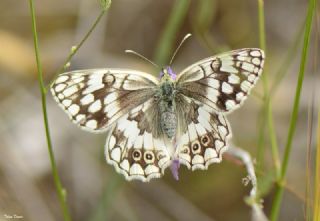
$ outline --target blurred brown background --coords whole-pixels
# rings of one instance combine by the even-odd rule
[[[146,184],[139,182],[126,182],[122,176],[117,175],[113,167],[105,163],[103,151],[105,136],[92,134],[82,131],[70,122],[49,94],[48,99],[48,109],[50,126],[58,169],[67,192],[68,203],[74,220],[114,220],[118,221],[155,220],[167,221],[176,220],[199,220],[244,221],[250,219],[250,208],[243,199],[249,194],[250,186],[244,186],[241,181],[247,174],[243,167],[226,160],[217,165],[211,165],[208,171],[200,171],[192,172],[183,167],[180,172],[180,181],[176,182],[168,170],[163,178]],[[40,98],[37,79],[28,1],[0,0],[0,220],[8,220],[5,215],[22,215],[24,220],[41,221],[63,220],[53,182],[43,126]],[[124,53],[124,49],[132,49],[149,58],[154,58],[165,26],[176,1],[166,0],[159,1],[149,0],[113,0],[111,7],[91,36],[72,61],[69,70],[87,68],[107,67],[128,68],[152,72],[150,65],[136,57]],[[246,47],[259,47],[258,34],[257,1],[251,0],[199,0],[190,2],[187,14],[172,41],[175,47],[185,34],[190,32],[194,35],[184,44],[175,61],[173,67],[176,72],[196,61],[222,51]],[[266,72],[272,85],[277,79],[278,73],[286,75],[274,93],[273,106],[278,141],[282,152],[286,139],[297,77],[307,2],[299,0],[267,0],[265,4],[267,43]],[[35,0],[40,45],[45,81],[49,82],[58,68],[62,65],[72,46],[79,42],[101,11],[99,1],[85,0]],[[305,169],[307,138],[307,112],[314,83],[319,83],[319,78],[313,78],[311,65],[307,70],[301,102],[299,119],[289,166],[288,180],[279,220],[304,220]],[[250,152],[254,158],[257,152],[259,121],[258,115],[261,109],[262,81],[255,90],[244,106],[229,116],[233,131],[233,143]],[[264,196],[264,211],[269,214],[273,193],[273,186],[269,185]],[[266,140],[265,161],[268,169],[272,166],[272,161],[269,144]],[[313,37],[310,60],[312,65],[312,54],[318,49]],[[268,177],[268,171],[257,171],[259,177]],[[290,49],[289,63],[285,64]],[[284,65],[284,70],[279,72]]]

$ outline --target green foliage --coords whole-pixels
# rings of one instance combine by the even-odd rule
[[[108,10],[111,5],[111,2],[113,1],[109,0],[100,0],[100,3],[103,10],[104,11]]]
[[[176,39],[177,31],[180,29],[187,14],[190,3],[190,0],[178,0],[180,1],[176,1],[173,7],[169,17],[166,25],[161,35],[155,54],[154,58],[155,62],[156,63],[161,66],[166,65],[173,50],[173,45]]]
[[[216,7],[216,1],[208,0],[202,0],[198,2],[196,10],[196,14],[194,22],[195,22],[195,26],[200,32],[204,32],[210,28],[212,24],[215,13]]]
[[[277,187],[275,196],[272,207],[271,216],[271,221],[276,221],[278,218],[282,199],[284,190],[284,184],[288,166],[290,155],[292,149],[292,145],[293,137],[295,132],[298,116],[299,107],[300,101],[301,89],[302,89],[305,72],[305,67],[307,62],[308,52],[310,41],[312,22],[317,0],[310,0],[309,3],[307,15],[306,20],[306,24],[304,36],[304,40],[303,49],[301,53],[301,59],[298,79],[297,83],[295,96],[292,111],[287,139],[283,160],[281,167],[281,173],[277,183]]]

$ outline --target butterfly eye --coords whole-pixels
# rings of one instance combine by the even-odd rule
[[[154,156],[153,152],[149,151],[146,151],[144,154],[144,161],[148,164],[150,164],[154,162]]]
[[[193,142],[191,146],[192,146],[192,150],[193,154],[199,154],[201,151],[201,146],[198,140],[197,140]]]
[[[139,161],[141,158],[141,154],[140,150],[134,150],[132,154],[132,158],[136,161]]]

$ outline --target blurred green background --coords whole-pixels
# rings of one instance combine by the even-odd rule
[[[250,220],[251,208],[243,201],[252,187],[243,185],[242,180],[247,174],[244,167],[226,159],[220,164],[211,165],[207,171],[188,171],[185,167],[181,168],[179,182],[174,180],[168,169],[164,177],[147,183],[125,181],[123,177],[116,174],[114,168],[105,162],[103,150],[105,135],[94,135],[81,130],[71,123],[49,94],[48,99],[49,120],[55,156],[62,182],[67,191],[67,200],[73,220],[99,220],[132,221],[143,220],[168,221],[175,220],[179,221],[198,220],[242,221]],[[124,49],[132,49],[161,64],[165,62],[184,35],[190,32],[194,35],[183,45],[173,65],[174,71],[178,72],[196,61],[223,51],[247,47],[259,47],[259,41],[257,0],[202,0],[181,2],[168,0],[113,0],[111,7],[84,45],[73,59],[69,70],[105,67],[137,69],[157,75],[149,64],[138,58],[124,53]],[[41,104],[37,79],[28,1],[0,0],[0,220],[8,220],[7,215],[20,215],[25,220],[63,220],[52,178],[42,119]],[[265,4],[266,34],[267,43],[266,68],[263,74],[268,76],[272,97],[275,128],[281,157],[286,140],[297,78],[307,5],[307,1],[291,0],[267,0]],[[71,47],[80,41],[101,11],[99,1],[85,0],[35,0],[40,48],[43,64],[45,81],[49,82],[70,52]],[[319,78],[312,74],[314,67],[314,55],[319,49],[317,30],[312,36],[309,65],[307,69],[301,99],[299,116],[279,220],[305,220],[306,161],[308,132],[308,110],[315,85],[319,83]],[[263,86],[261,80],[243,107],[228,116],[232,126],[234,144],[250,152],[253,158],[257,158],[259,144],[265,148],[257,163],[264,166],[256,171],[261,183],[260,189],[265,212],[269,215],[274,191],[273,163],[267,129],[261,145],[260,128],[265,122],[261,116]],[[315,154],[315,139],[311,143],[311,154]]]

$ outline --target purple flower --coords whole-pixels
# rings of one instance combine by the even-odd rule
[[[161,71],[159,75],[159,79],[161,79],[164,75],[165,74]]]
[[[177,75],[175,74],[171,68],[172,67],[167,67],[167,69],[168,73],[173,80],[175,80]]]
[[[180,167],[180,163],[178,159],[174,159],[172,163],[170,168],[173,176],[178,182],[179,179],[179,175],[178,171]]]
[[[165,68],[172,80],[175,80],[177,75],[175,74],[171,68],[172,67],[167,67]],[[160,80],[164,75],[163,71],[161,71],[159,75]]]

